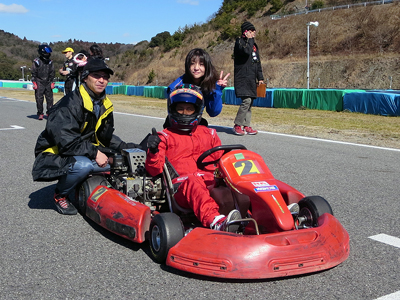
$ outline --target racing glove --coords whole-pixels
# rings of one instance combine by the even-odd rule
[[[32,82],[33,84],[33,88],[35,91],[38,87],[36,82]]]
[[[152,128],[152,135],[149,136],[147,143],[148,148],[150,152],[154,154],[158,152],[158,146],[161,141],[161,140],[159,137],[155,128]]]
[[[51,84],[51,89],[54,89],[55,87],[55,83],[53,81]]]

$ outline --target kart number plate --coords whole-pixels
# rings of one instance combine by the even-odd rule
[[[245,160],[243,161],[238,161],[233,163],[233,165],[235,169],[239,176],[241,176],[253,174],[259,174],[261,173],[258,168],[253,161],[254,160]]]

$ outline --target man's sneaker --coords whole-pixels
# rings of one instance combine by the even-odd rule
[[[43,120],[44,116],[45,115],[41,114],[38,116],[38,120]]]
[[[241,127],[242,126],[236,125],[233,128],[233,130],[234,134],[242,136],[246,134]]]
[[[226,217],[224,216],[220,216],[216,217],[216,219],[211,225],[211,229],[222,231],[236,232],[240,226],[240,222],[237,222],[230,225],[230,222],[241,219],[241,215],[239,211],[235,209],[234,208]]]
[[[245,126],[244,129],[244,130],[246,133],[247,134],[251,135],[255,135],[259,132],[257,130],[251,129],[253,128],[249,126]]]
[[[58,195],[60,194],[55,194],[54,196],[55,204],[59,213],[67,215],[73,215],[77,214],[77,210],[73,205],[68,199],[66,196]]]

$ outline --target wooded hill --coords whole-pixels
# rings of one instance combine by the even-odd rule
[[[233,86],[233,63],[232,56],[235,37],[240,33],[240,26],[243,21],[247,20],[253,23],[257,30],[256,42],[259,46],[264,74],[270,87],[292,87],[301,88],[306,86],[307,52],[307,22],[318,21],[320,25],[316,27],[310,27],[310,87],[315,88],[351,88],[374,89],[400,88],[399,52],[400,48],[399,20],[400,8],[399,2],[381,5],[368,5],[351,8],[288,16],[280,19],[271,19],[271,14],[304,11],[305,1],[292,1],[283,3],[278,0],[263,0],[247,1],[224,0],[219,11],[203,24],[187,25],[179,29],[175,33],[161,32],[149,41],[143,41],[135,45],[113,44],[100,44],[106,56],[110,57],[110,65],[115,71],[114,81],[123,81],[127,84],[140,85],[167,85],[184,72],[184,59],[189,50],[196,47],[204,48],[209,52],[218,70],[231,73],[231,82]],[[19,75],[21,63],[28,66],[37,55],[36,51],[38,43],[19,38],[11,34],[0,31],[0,47],[1,65],[9,61]],[[62,64],[64,57],[60,52],[67,46],[72,46],[75,50],[88,49],[92,42],[70,41],[52,44],[53,58],[57,64]],[[344,0],[327,2],[317,0],[308,4],[328,7],[345,4]]]

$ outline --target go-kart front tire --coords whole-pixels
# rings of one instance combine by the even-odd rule
[[[151,256],[159,263],[165,263],[169,250],[179,242],[184,236],[184,228],[181,219],[176,214],[172,213],[162,213],[154,216],[151,222],[150,227],[150,240],[149,240]]]
[[[328,214],[334,215],[331,207],[327,200],[320,196],[309,196],[299,200],[298,204],[300,208],[299,217],[307,217],[306,225],[311,227],[318,227],[318,218],[325,213],[330,213]]]
[[[88,178],[77,187],[76,192],[76,200],[78,205],[78,209],[81,214],[84,215],[86,214],[86,206],[88,198],[95,188],[99,186],[99,185],[108,186],[108,182],[106,178],[104,176],[100,175],[95,175],[93,176]]]

